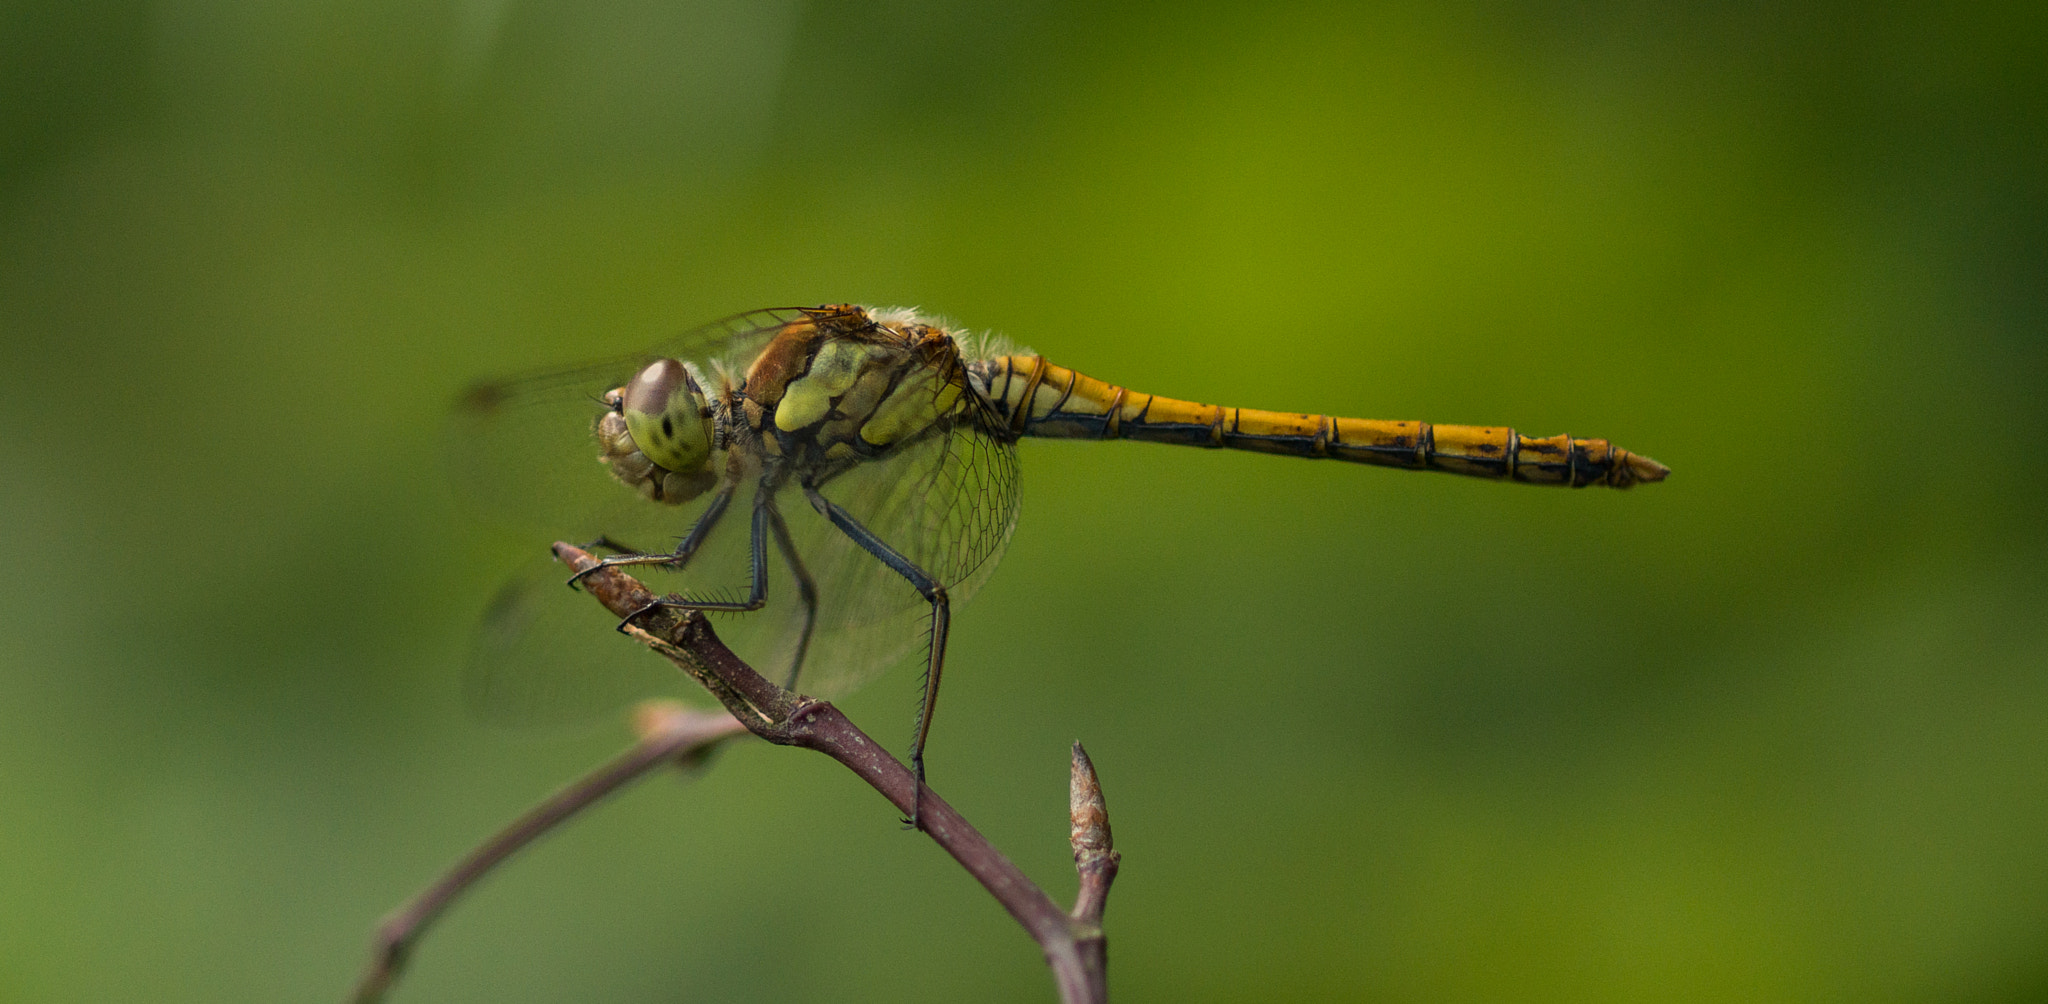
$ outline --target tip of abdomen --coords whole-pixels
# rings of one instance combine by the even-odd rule
[[[1615,466],[1610,473],[1610,484],[1618,488],[1628,488],[1635,484],[1662,481],[1670,474],[1670,468],[1648,457],[1621,450],[1623,462]]]

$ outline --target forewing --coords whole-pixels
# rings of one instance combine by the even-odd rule
[[[644,351],[603,360],[478,382],[466,390],[455,404],[449,425],[447,464],[460,494],[478,515],[495,522],[562,537],[579,537],[616,522],[607,511],[644,502],[612,481],[602,466],[593,434],[594,422],[603,410],[602,394],[623,384],[654,358],[676,358],[706,366],[721,360],[746,361],[786,324],[805,315],[798,308],[774,308],[736,315],[681,333]]]

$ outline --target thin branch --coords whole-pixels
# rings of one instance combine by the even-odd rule
[[[447,906],[495,867],[560,823],[637,778],[667,763],[699,759],[723,741],[746,733],[745,727],[726,713],[694,710],[667,702],[651,702],[640,709],[636,724],[643,738],[623,754],[544,800],[470,853],[424,891],[384,919],[378,926],[372,957],[356,987],[353,1000],[361,1004],[378,1001],[390,990],[412,947]]]
[[[1056,904],[941,797],[925,785],[920,796],[914,774],[828,702],[785,691],[765,679],[723,645],[700,614],[653,606],[656,597],[636,580],[615,568],[600,568],[597,559],[574,546],[555,544],[555,555],[578,574],[593,569],[580,583],[592,596],[621,618],[634,617],[637,624],[626,631],[668,658],[718,696],[732,714],[758,736],[774,744],[804,747],[821,752],[847,767],[907,815],[912,811],[914,797],[922,830],[958,862],[1017,920],[1041,947],[1055,973],[1064,1002],[1102,1001],[1105,995],[1091,992],[1079,940],[1102,935],[1098,926],[1080,923]]]
[[[654,605],[657,597],[636,580],[576,547],[557,543],[556,557],[582,577],[582,588],[628,624],[621,630],[674,663],[722,702],[729,715],[714,715],[718,729],[692,741],[645,739],[626,754],[542,804],[460,862],[450,873],[380,925],[375,955],[357,990],[357,1003],[381,1000],[417,939],[436,915],[477,879],[541,833],[658,764],[707,748],[743,729],[772,743],[814,749],[843,764],[907,815],[915,803],[922,831],[957,861],[1019,922],[1044,951],[1065,1004],[1099,1004],[1107,999],[1101,910],[1119,858],[1109,842],[1106,811],[1092,767],[1076,743],[1072,798],[1075,852],[1083,890],[1072,914],[1061,909],[947,803],[829,703],[778,688],[723,646],[701,613]]]

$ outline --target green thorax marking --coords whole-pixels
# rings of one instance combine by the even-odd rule
[[[776,436],[793,446],[805,443],[827,459],[873,456],[924,431],[954,412],[966,390],[966,373],[952,339],[936,328],[918,325],[828,324],[786,332],[762,356],[762,362],[749,374],[748,391],[772,415]]]

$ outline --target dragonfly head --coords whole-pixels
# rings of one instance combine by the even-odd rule
[[[673,359],[660,359],[644,368],[625,386],[608,391],[604,398],[609,410],[599,419],[597,432],[608,464],[617,478],[659,502],[680,503],[698,496],[716,481],[708,466],[714,442],[710,403],[686,366]]]

